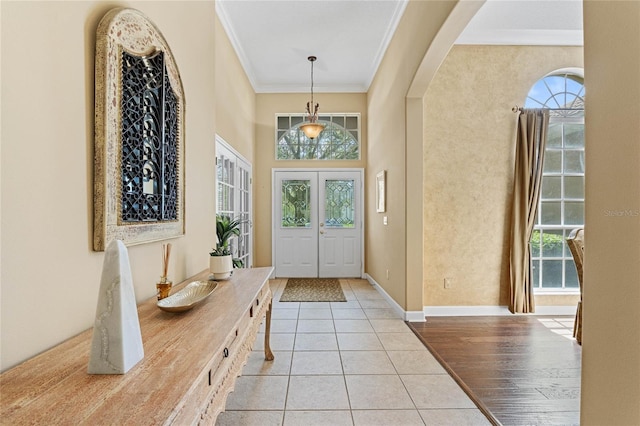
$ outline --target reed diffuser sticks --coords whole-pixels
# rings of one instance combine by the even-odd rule
[[[161,278],[167,279],[167,276],[169,260],[171,252],[171,243],[167,243],[169,244],[162,244],[162,273]]]

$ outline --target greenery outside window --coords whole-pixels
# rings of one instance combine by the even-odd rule
[[[585,177],[584,156],[584,101],[585,91],[582,77],[569,72],[556,72],[538,81],[532,88],[525,104],[525,108],[550,108],[550,119],[544,160],[540,202],[531,242],[534,289],[539,292],[572,292],[579,291],[579,284],[573,259],[565,240],[573,229],[584,226]]]
[[[328,114],[319,116],[318,121],[326,126],[317,138],[309,139],[299,128],[306,118],[303,114],[284,114],[276,116],[276,160],[360,160],[360,114]]]

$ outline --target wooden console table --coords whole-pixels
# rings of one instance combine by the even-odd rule
[[[190,310],[182,313],[170,313],[162,311],[157,307],[155,297],[140,304],[138,310],[145,358],[123,375],[89,375],[87,371],[92,335],[92,328],[35,357],[0,374],[0,424],[14,425],[23,424],[114,424],[147,425],[170,424],[214,424],[217,416],[224,408],[227,396],[247,359],[263,318],[266,316],[265,343],[265,359],[274,359],[269,344],[272,296],[267,279],[274,268],[237,269],[229,281],[220,281],[215,291],[204,301]],[[174,292],[192,281],[208,279],[208,269],[178,284]]]

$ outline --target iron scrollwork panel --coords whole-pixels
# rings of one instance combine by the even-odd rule
[[[177,101],[166,74],[163,52],[159,52],[151,57],[138,57],[123,51],[122,56],[122,121],[121,166],[122,182],[121,217],[123,222],[134,222],[175,220],[177,216],[176,200],[177,184]]]

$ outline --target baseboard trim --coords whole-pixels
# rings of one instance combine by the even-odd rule
[[[514,315],[509,310],[507,306],[425,306],[423,311],[425,317],[432,316],[501,316]],[[576,306],[537,306],[535,313],[523,315],[536,315],[540,316],[555,315],[576,315]]]
[[[423,311],[406,311],[405,314],[405,321],[412,322],[426,322],[426,319]]]
[[[378,284],[369,274],[365,274],[367,280],[384,298],[391,306],[392,308],[398,315],[401,318],[405,321],[416,322],[425,322],[424,312],[420,311],[406,311],[385,291],[383,287]]]
[[[376,280],[368,274],[364,272],[364,277],[384,298],[391,306],[398,316],[406,321],[413,322],[423,322],[427,321],[426,317],[433,316],[503,316],[514,315],[509,310],[507,306],[424,306],[422,311],[405,311],[384,289]],[[536,306],[536,313],[528,314],[514,314],[517,315],[525,315],[548,316],[552,315],[573,316],[576,314],[577,305],[572,305],[568,306],[562,305],[556,306]]]

